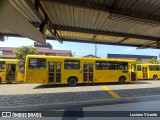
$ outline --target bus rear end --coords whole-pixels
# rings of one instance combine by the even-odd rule
[[[5,61],[0,61],[0,83],[5,81],[6,77],[6,72],[4,71],[6,71],[5,67],[6,65]]]
[[[48,75],[47,72],[48,74],[47,67],[47,61],[43,56],[39,56],[33,55],[35,56],[29,55],[26,57],[25,70],[25,80],[23,80],[27,83],[33,83],[46,84],[47,82]]]

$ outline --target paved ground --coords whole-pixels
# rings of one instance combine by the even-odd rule
[[[123,98],[119,100],[118,99],[116,100],[101,101],[97,101],[85,103],[84,102],[79,104],[80,103],[73,103],[68,105],[58,105],[56,109],[55,108],[56,105],[53,104],[53,105],[44,106],[45,110],[44,108],[42,112],[39,111],[38,113],[41,113],[44,118],[38,118],[41,119],[48,119],[48,120],[52,118],[52,119],[65,120],[75,120],[79,119],[86,120],[90,119],[91,120],[96,119],[94,120],[105,119],[113,119],[117,120],[122,119],[122,120],[127,119],[134,120],[141,120],[139,119],[145,120],[149,120],[153,119],[153,120],[157,119],[158,120],[160,116],[160,107],[158,106],[160,103],[160,95],[157,96],[150,96],[137,98],[125,99]],[[22,110],[18,110],[18,113],[22,113],[24,109],[25,113],[27,112],[25,111],[32,111],[30,110],[37,112],[37,110],[35,110],[35,107],[31,107],[30,109],[23,108]],[[4,109],[4,111],[14,111],[14,113],[17,109],[14,108],[10,110]],[[142,115],[140,116],[142,117],[133,116],[136,114]],[[16,116],[15,120],[19,119]],[[149,114],[152,116],[145,116]],[[45,117],[47,116],[50,116],[50,118]],[[140,102],[135,102],[138,101]],[[12,120],[14,119],[13,117]],[[35,119],[37,118],[32,118]],[[131,115],[132,113],[132,117]]]
[[[160,95],[160,80],[158,81],[151,81],[148,80],[144,81],[139,81],[134,83],[130,83],[122,85],[116,84],[106,84],[86,85],[80,85],[76,87],[70,87],[63,85],[64,86],[58,85],[50,85],[30,84],[1,84],[0,87],[0,107],[3,108],[17,106],[27,106],[51,104],[56,104],[70,102],[86,101],[101,100],[119,99],[126,98],[144,96]]]
[[[59,93],[74,92],[78,92],[95,91],[99,91],[103,90],[102,86],[108,86],[110,89],[119,91],[122,90],[130,89],[153,88],[159,88],[160,86],[160,80],[155,81],[151,80],[149,80],[141,81],[143,80],[139,81],[122,85],[120,85],[117,83],[98,84],[92,85],[93,84],[84,85],[79,85],[76,87],[69,87],[66,85],[50,85],[32,84],[0,84],[0,90],[0,95],[10,95],[31,94],[48,93]]]

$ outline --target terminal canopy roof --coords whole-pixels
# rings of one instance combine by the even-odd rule
[[[148,48],[146,47],[155,48],[160,48],[160,0],[10,0],[9,3],[31,24],[44,35],[42,36],[48,39],[55,39],[61,42],[66,41],[103,44],[116,45],[128,46],[132,46],[140,48]],[[17,32],[12,32],[1,30],[0,29],[1,35],[5,35],[18,36]],[[22,36],[24,34],[18,34]]]

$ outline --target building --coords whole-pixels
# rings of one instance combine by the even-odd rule
[[[42,44],[37,42],[34,42],[34,47],[39,48],[44,48],[53,49],[52,45],[50,43],[46,42],[46,44]]]
[[[45,48],[36,48],[37,53],[40,55],[46,55],[61,56],[73,56],[72,52],[70,51],[72,50],[57,50]],[[0,47],[0,58],[15,58],[15,54],[14,56],[13,51],[17,49],[18,48],[12,47]]]
[[[82,57],[86,57],[93,58],[99,58],[94,55],[90,54]]]
[[[107,58],[121,58],[130,59],[134,59],[142,62],[143,63],[149,62],[147,61],[153,58],[156,58],[157,60],[157,56],[153,56],[141,55],[137,55],[123,54],[107,54]]]

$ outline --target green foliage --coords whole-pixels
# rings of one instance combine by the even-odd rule
[[[136,64],[141,64],[142,62],[142,60],[138,60],[137,59]]]
[[[14,52],[14,53],[17,59],[19,59],[25,61],[26,56],[30,54],[31,55],[35,54],[33,55],[37,54],[36,49],[34,47],[30,46],[24,46],[17,48]]]
[[[147,61],[150,63],[156,64],[160,63],[160,61],[155,58],[153,58]]]

